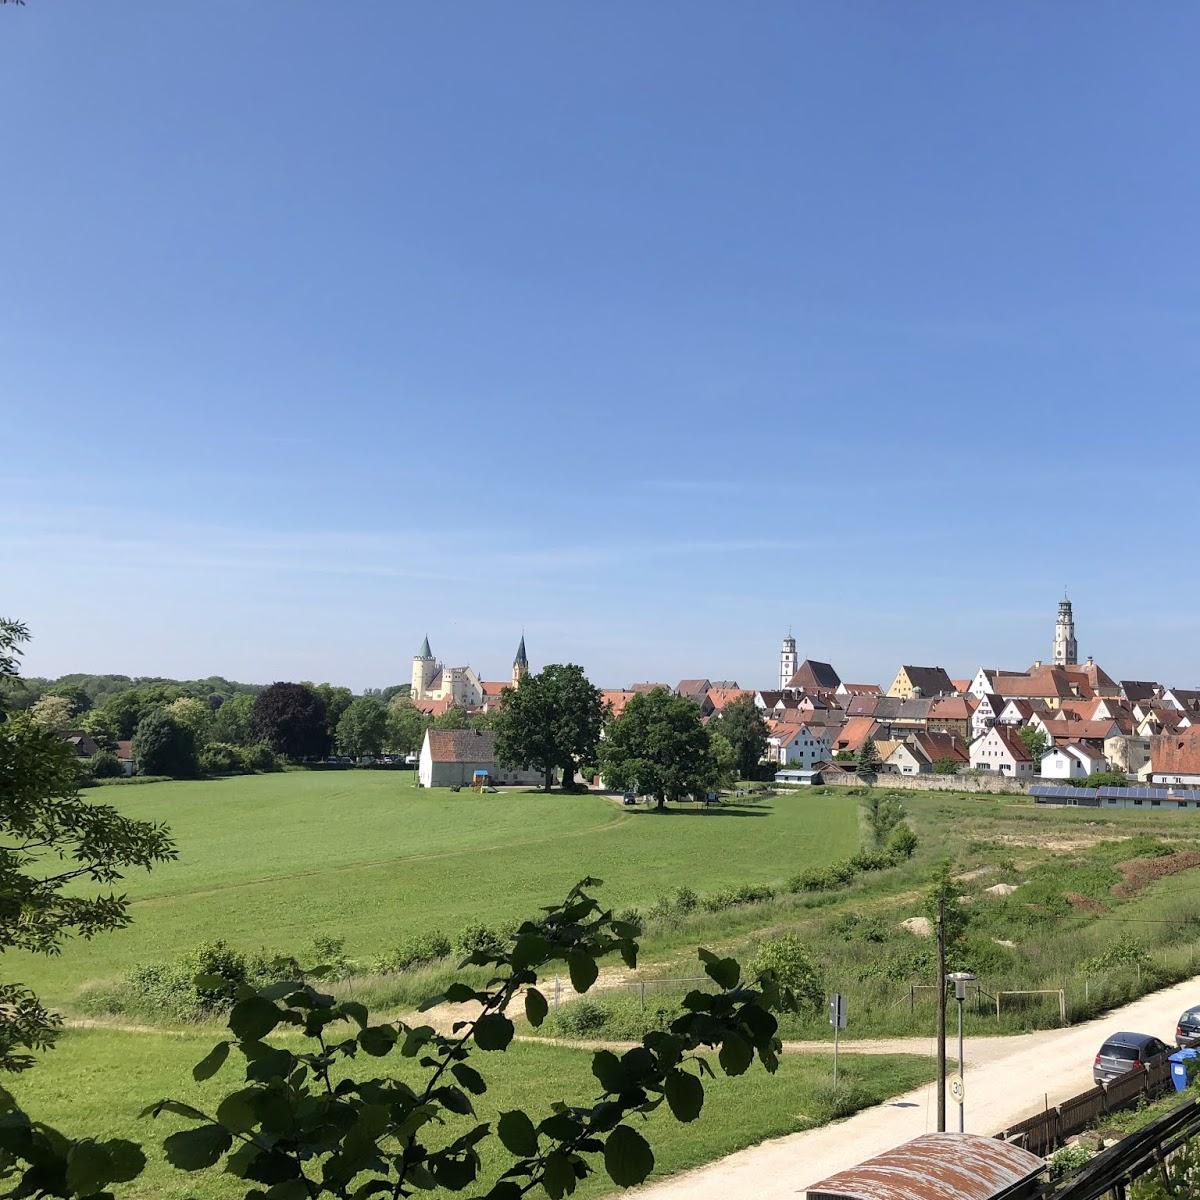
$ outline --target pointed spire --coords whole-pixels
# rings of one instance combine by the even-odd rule
[[[418,658],[433,658],[428,638],[426,634],[417,655]]]
[[[521,637],[514,661],[514,667],[527,668],[528,664],[523,631]]]

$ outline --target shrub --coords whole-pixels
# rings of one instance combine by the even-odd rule
[[[373,968],[377,973],[393,973],[424,965],[450,955],[452,950],[459,949],[458,941],[452,946],[451,941],[444,933],[433,931],[427,933],[412,935],[402,941],[391,951],[374,959]],[[484,930],[485,926],[474,926],[467,929]],[[461,950],[465,956],[473,951]]]
[[[821,975],[800,940],[792,933],[765,940],[748,967],[755,976],[770,972],[780,984],[789,991],[796,1011],[804,1013],[815,1013],[822,1009],[824,1002],[824,990]]]
[[[329,973],[333,978],[345,979],[353,973],[354,965],[345,953],[345,939],[318,934],[313,938],[309,951],[307,961],[311,968],[324,967],[329,969]]]
[[[1049,1160],[1050,1168],[1050,1178],[1052,1182],[1057,1182],[1073,1174],[1086,1164],[1092,1158],[1092,1152],[1082,1144],[1074,1144],[1060,1149],[1051,1155]]]
[[[109,750],[103,749],[96,752],[88,762],[92,778],[114,778],[122,775],[123,771],[120,762],[115,753]]]
[[[897,860],[904,860],[911,859],[919,844],[919,839],[913,830],[906,822],[902,822],[894,830],[888,840],[888,849]]]
[[[213,1006],[234,999],[239,985],[247,983],[248,975],[245,956],[239,952],[232,950],[224,940],[218,939],[213,941],[201,943],[179,961],[178,969],[186,981],[194,987],[202,1002]],[[208,976],[219,982],[200,987],[193,984],[197,976]]]
[[[282,765],[278,757],[267,743],[260,741],[245,747],[239,747],[238,752],[242,761],[243,769],[248,772],[274,772],[282,769]]]
[[[199,753],[199,768],[202,773],[208,775],[223,775],[241,773],[246,770],[240,750],[236,747],[222,743],[211,743]]]
[[[809,868],[793,876],[788,882],[787,887],[790,892],[815,892],[832,890],[839,886],[839,882],[829,868]]]
[[[485,953],[492,952],[504,946],[515,931],[511,925],[494,928],[481,923],[475,923],[462,928],[454,938],[453,947],[454,952],[465,957],[481,952]]]
[[[628,924],[641,933],[644,923],[641,911],[635,907],[631,907],[620,911],[616,913],[615,920]]]
[[[847,865],[853,868],[855,872],[870,872],[886,869],[895,865],[895,858],[889,850],[869,850],[864,848],[859,850],[856,854],[849,859]]]
[[[579,999],[558,1009],[553,1017],[555,1031],[570,1036],[584,1036],[595,1033],[605,1028],[608,1022],[608,1013],[599,1003],[585,999]]]
[[[775,889],[766,885],[741,885],[721,889],[705,897],[702,902],[704,910],[710,912],[720,911],[744,904],[766,902],[775,896]]]
[[[681,914],[691,913],[697,908],[700,902],[700,898],[694,890],[687,886],[683,886],[676,889],[673,900],[674,909]]]

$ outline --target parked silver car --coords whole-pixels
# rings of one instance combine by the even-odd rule
[[[1158,1061],[1170,1053],[1172,1049],[1155,1036],[1132,1032],[1122,1032],[1109,1036],[1102,1045],[1094,1060],[1093,1075],[1095,1083],[1107,1083],[1138,1068]]]

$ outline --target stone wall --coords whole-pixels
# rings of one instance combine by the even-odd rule
[[[933,791],[952,791],[964,793],[1020,794],[1027,795],[1030,781],[1018,781],[992,773],[982,776],[963,774],[953,776],[930,774],[910,776],[880,772],[877,776],[876,787],[885,790],[891,789]],[[835,786],[862,787],[862,783],[853,776],[831,778],[823,777],[823,784]]]

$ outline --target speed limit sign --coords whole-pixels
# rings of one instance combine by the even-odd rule
[[[948,1092],[951,1099],[956,1104],[961,1105],[964,1103],[965,1095],[965,1087],[963,1079],[960,1074],[954,1074],[948,1077],[947,1084]]]

